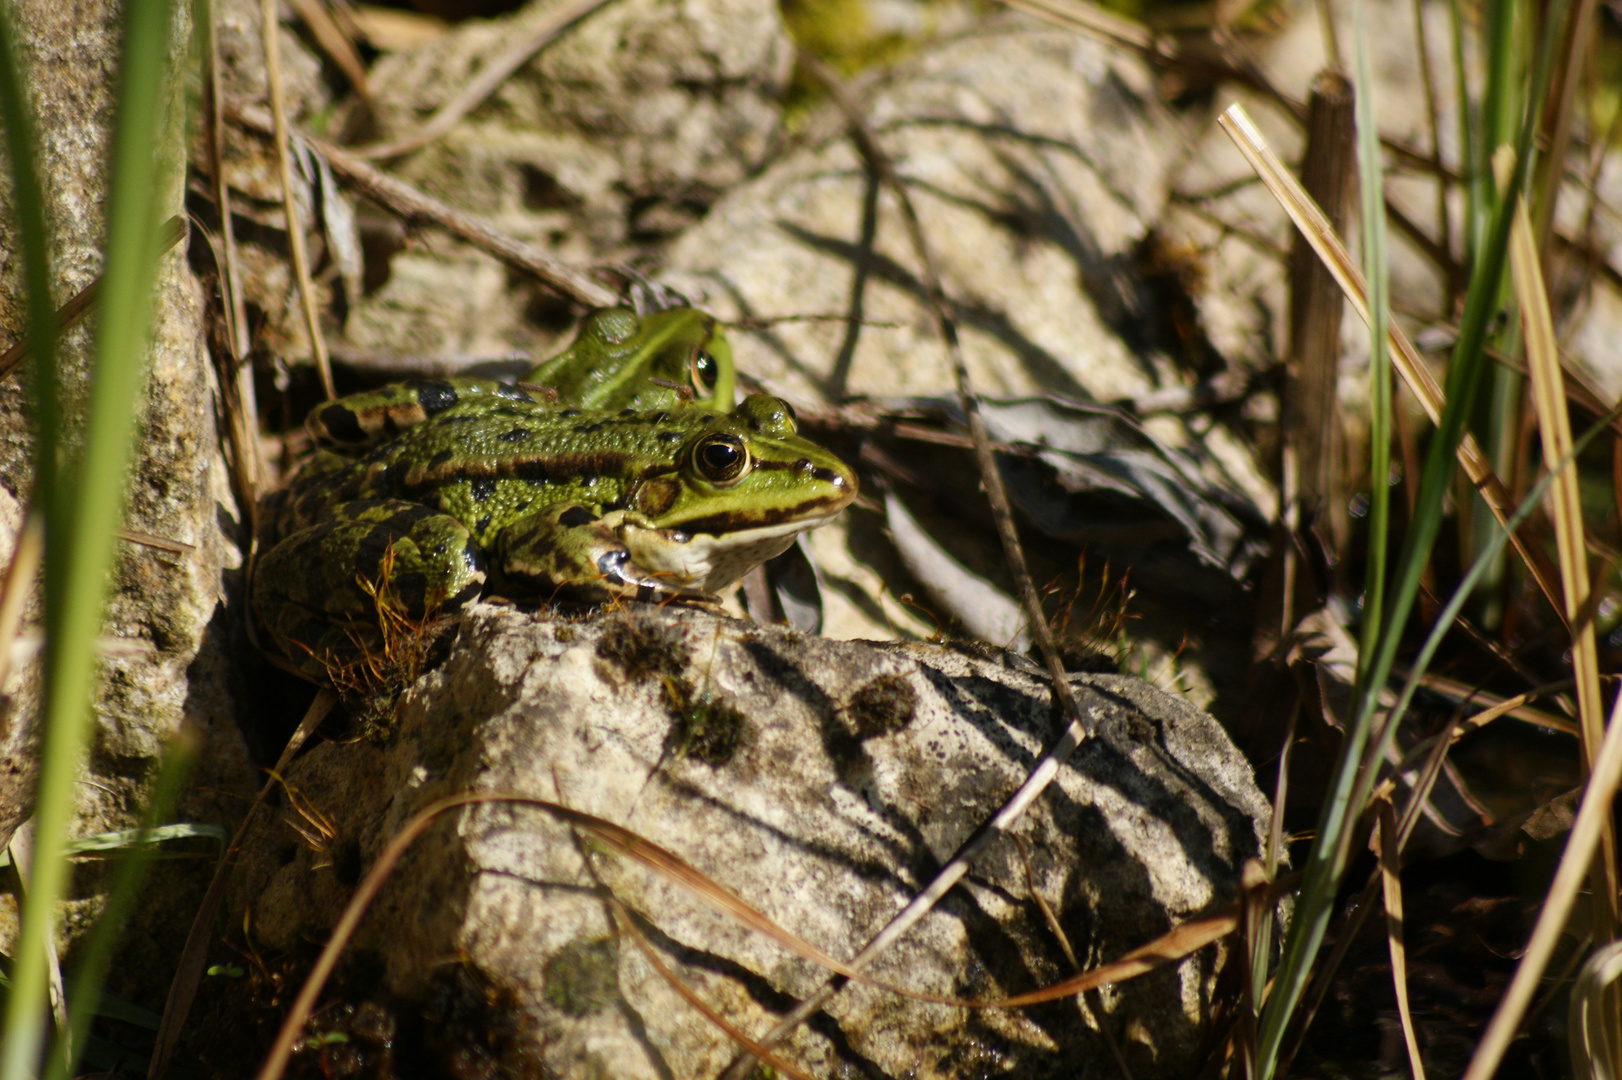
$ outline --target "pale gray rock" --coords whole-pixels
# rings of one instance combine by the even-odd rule
[[[288,789],[325,821],[317,844],[289,805],[254,825],[233,883],[233,926],[250,905],[256,950],[279,952],[324,939],[362,871],[407,819],[437,798],[467,790],[526,793],[605,818],[667,848],[819,948],[845,958],[879,928],[1021,781],[1055,730],[1045,679],[1026,661],[989,648],[828,641],[695,612],[635,605],[576,621],[483,604],[466,612],[448,661],[406,691],[387,736],[318,744],[288,770]],[[1098,729],[1016,827],[1031,864],[1011,840],[994,841],[962,885],[871,970],[878,979],[924,992],[965,997],[1007,995],[1058,981],[1070,973],[1031,896],[1041,891],[1085,965],[1111,959],[1234,897],[1240,863],[1261,849],[1267,809],[1246,762],[1210,716],[1129,676],[1075,675],[1076,694]],[[465,1027],[504,1034],[481,1049],[517,1075],[642,1077],[715,1077],[735,1052],[725,1036],[691,1010],[612,927],[577,838],[540,810],[498,804],[451,811],[407,853],[362,924],[352,947],[375,971],[404,1028],[419,1008],[443,1014],[448,987],[477,986],[481,1012]],[[1090,1012],[1069,1001],[1018,1011],[970,1011],[913,1002],[867,986],[851,986],[789,1044],[789,1055],[817,1075],[1075,1077],[1110,1060]],[[824,976],[631,862],[595,854],[590,865],[613,895],[638,913],[662,960],[732,1023],[757,1034]],[[1219,947],[1103,993],[1105,1016],[1137,1078],[1184,1076],[1193,1071],[1225,951]],[[702,704],[676,717],[672,697]]]
[[[778,123],[779,101],[792,65],[792,51],[775,4],[759,0],[619,0],[580,20],[510,78],[446,138],[400,162],[401,173],[442,194],[454,193],[469,201],[463,208],[491,216],[525,240],[542,241],[555,228],[582,231],[598,246],[619,243],[657,203],[681,222],[762,164]],[[508,18],[466,23],[435,43],[381,58],[371,70],[379,126],[390,137],[407,137],[491,58],[511,47],[561,4],[543,0]]]
[[[794,56],[776,5],[768,0],[616,0],[569,28],[441,139],[388,165],[401,177],[507,234],[575,262],[615,260],[650,250],[700,216],[724,191],[763,166],[779,132],[780,104]],[[352,304],[344,330],[353,349],[405,353],[496,353],[514,348],[546,350],[568,323],[567,307],[489,256],[436,236],[432,243],[394,258],[394,274],[380,289]],[[409,137],[482,67],[547,18],[558,3],[538,2],[507,18],[463,22],[439,41],[378,59],[370,72],[379,130],[386,139]]]
[[[915,203],[960,327],[964,351],[979,392],[994,396],[1050,391],[1102,400],[1136,397],[1173,378],[1165,313],[1142,285],[1143,246],[1165,202],[1169,169],[1185,132],[1174,116],[1155,101],[1149,72],[1137,58],[1018,15],[1001,15],[929,44],[919,55],[852,90]],[[672,247],[662,276],[731,321],[808,315],[837,317],[733,334],[739,367],[792,397],[917,395],[949,391],[954,383],[921,290],[922,270],[891,192],[874,192],[867,168],[837,115],[830,108],[807,125],[808,142],[729,195]],[[874,325],[853,325],[836,316],[860,316]]]

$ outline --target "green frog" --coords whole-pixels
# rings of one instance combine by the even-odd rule
[[[569,349],[537,365],[517,388],[491,379],[464,377],[435,380],[413,380],[354,395],[311,411],[306,426],[318,446],[340,452],[363,452],[393,438],[403,430],[447,410],[478,410],[507,401],[547,401],[566,406],[599,409],[660,409],[688,404],[712,411],[729,412],[734,406],[734,376],[731,352],[721,325],[714,317],[688,306],[638,316],[626,307],[598,309],[588,314]]]
[[[855,473],[834,455],[798,435],[792,410],[778,398],[751,394],[731,415],[695,407],[648,410],[557,407],[509,387],[505,394],[440,408],[364,454],[319,452],[268,502],[261,517],[266,529],[254,577],[251,606],[276,645],[306,673],[322,679],[334,661],[378,640],[379,595],[411,621],[454,612],[482,593],[548,599],[561,593],[587,599],[704,599],[791,545],[797,533],[831,520],[858,493]],[[413,393],[434,400],[433,383],[422,382]],[[345,398],[317,410],[346,407]]]

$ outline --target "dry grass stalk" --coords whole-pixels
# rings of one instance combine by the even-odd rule
[[[1179,961],[1238,928],[1241,905],[1235,902],[1210,915],[1188,921],[1118,959],[1061,982],[1025,994],[993,999],[961,999],[915,992],[865,977],[854,965],[841,963],[779,926],[675,854],[614,823],[546,799],[503,791],[467,791],[437,800],[419,811],[392,837],[355,890],[287,1015],[255,1080],[278,1080],[326,981],[366,912],[404,853],[443,813],[466,805],[504,803],[538,808],[614,853],[640,863],[722,913],[736,918],[805,959],[867,985],[918,1001],[960,1008],[1005,1009],[1054,1001],[1127,980]],[[1264,889],[1262,902],[1270,904],[1300,885],[1294,874]],[[755,1042],[725,1027],[752,1058],[772,1047],[764,1040]]]
[[[1607,1031],[1605,999],[1613,992],[1613,986],[1622,974],[1622,941],[1613,941],[1593,951],[1583,965],[1571,989],[1567,1023],[1570,1058],[1575,1074],[1598,1080],[1614,1080],[1621,1071]],[[1583,955],[1587,941],[1573,952],[1573,961]]]
[[[1577,469],[1560,467],[1573,451],[1557,342],[1542,273],[1542,254],[1523,198],[1517,204],[1510,238],[1509,263],[1525,336],[1527,360],[1546,468],[1557,473],[1549,497],[1566,604],[1565,612],[1573,637],[1572,657],[1585,770],[1591,770],[1605,731],[1597,649],[1589,605],[1591,594]],[[1617,937],[1619,923],[1618,898],[1621,887],[1613,816],[1603,817],[1598,857],[1592,869],[1592,932],[1601,946]],[[1615,994],[1602,991],[1607,1028],[1614,1028],[1621,1011]]]
[[[794,1066],[755,1041],[706,1002],[680,979],[662,960],[621,903],[609,895],[607,901],[620,937],[630,939],[654,971],[680,996],[712,1025],[723,1032],[738,1045],[769,1067],[798,1080],[816,1080],[810,1074]]]
[[[0,692],[2,692],[10,672],[13,642],[17,639],[28,598],[32,595],[44,551],[44,530],[42,517],[30,509],[17,536],[13,553],[0,586]],[[0,726],[0,737],[5,734],[4,726]]]
[[[224,127],[222,78],[218,45],[216,1],[212,0],[199,9],[206,37],[203,121],[223,251],[215,251],[228,347],[216,358],[223,410],[232,451],[230,461],[250,538],[258,534],[258,496],[267,475],[257,431],[258,409],[251,365],[244,362],[251,347],[235,237],[230,188],[224,170]]]
[[[351,38],[334,19],[325,0],[289,0],[289,4],[308,29],[322,52],[339,68],[361,99],[369,101],[371,97],[365,66]]]
[[[1081,33],[1113,47],[1141,53],[1153,58],[1169,59],[1174,54],[1175,44],[1169,39],[1158,39],[1141,23],[1105,9],[1100,6],[1075,0],[1002,0],[1006,5],[1067,29]]]
[[[1365,324],[1371,323],[1365,279],[1323,214],[1274,155],[1240,103],[1233,104],[1217,120],[1327,266]],[[1444,403],[1440,387],[1400,327],[1393,321],[1387,327],[1394,366],[1434,424],[1439,421]],[[1514,510],[1514,503],[1472,435],[1466,432],[1458,445],[1457,456],[1466,473],[1497,520],[1503,525]],[[1556,611],[1564,613],[1552,568],[1541,551],[1517,531],[1510,538],[1532,576]]]
[[[1540,980],[1561,938],[1598,845],[1609,824],[1613,802],[1622,773],[1622,695],[1618,696],[1597,755],[1565,850],[1520,963],[1464,1074],[1464,1080],[1489,1080],[1494,1076],[1539,986]]]
[[[274,145],[279,166],[282,199],[293,272],[300,298],[302,311],[320,381],[328,400],[336,397],[325,340],[320,325],[305,243],[304,225],[301,221],[293,191],[292,166],[279,56],[279,25],[277,0],[261,0],[261,21],[269,97],[273,116]]]
[[[1389,799],[1382,799],[1378,804],[1379,873],[1381,878],[1387,922],[1387,937],[1399,1017],[1409,1058],[1413,1080],[1425,1080],[1423,1061],[1417,1041],[1408,998],[1406,960],[1403,929],[1403,908],[1400,878],[1400,841],[1394,809]]]

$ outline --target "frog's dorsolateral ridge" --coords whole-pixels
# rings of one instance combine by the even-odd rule
[[[365,454],[320,452],[268,501],[260,517],[266,528],[253,582],[252,607],[277,646],[307,672],[320,677],[332,661],[377,634],[378,593],[386,592],[412,620],[454,611],[482,593],[548,599],[561,592],[588,599],[702,598],[727,587],[753,567],[788,548],[797,533],[829,521],[856,497],[857,477],[837,456],[798,436],[791,409],[777,398],[752,394],[730,415],[700,408],[596,410],[544,404],[510,388],[468,402],[449,384],[420,381],[398,391],[421,407],[423,416]],[[331,429],[350,398],[317,407]]]

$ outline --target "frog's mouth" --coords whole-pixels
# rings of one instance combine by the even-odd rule
[[[838,509],[828,514],[716,534],[692,533],[677,528],[651,529],[625,523],[618,532],[636,566],[651,575],[661,576],[680,588],[714,594],[732,584],[756,566],[788,549],[799,532],[817,527],[835,517],[844,508],[842,503]]]

